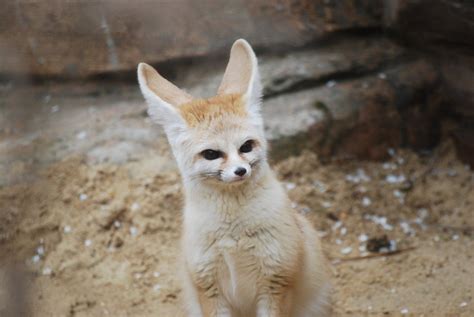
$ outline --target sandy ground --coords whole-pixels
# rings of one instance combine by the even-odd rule
[[[455,159],[450,144],[446,143],[429,157],[419,157],[409,152],[396,153],[391,161],[383,163],[353,162],[334,162],[322,165],[314,154],[308,153],[279,162],[275,167],[297,209],[309,217],[321,234],[327,254],[333,264],[335,316],[378,315],[398,316],[404,312],[418,316],[471,316],[474,312],[473,294],[474,280],[474,221],[472,210],[474,203],[473,174]],[[173,167],[157,169],[151,158],[119,165],[107,164],[88,165],[81,157],[73,157],[55,164],[43,172],[34,184],[9,186],[1,189],[2,225],[1,256],[5,259],[16,259],[26,264],[31,277],[31,310],[35,316],[173,316],[180,299],[180,290],[175,272],[180,228],[180,209],[183,201],[179,175]],[[401,252],[383,256],[379,253],[366,251],[367,239],[385,236],[391,243],[385,247]],[[383,247],[372,242],[371,249]]]
[[[54,120],[38,135],[26,140],[24,136],[8,142],[15,130],[2,131],[0,152],[10,154],[2,162],[3,175],[9,175],[0,186],[0,316],[12,316],[16,305],[33,316],[175,316],[181,296],[176,269],[180,231],[182,192],[179,175],[161,133],[151,132],[142,115],[142,102],[131,112],[129,103],[111,108],[90,107],[85,117],[61,104],[60,112],[49,102],[44,111],[49,116],[63,116],[64,121]],[[278,175],[285,185],[296,209],[305,214],[319,231],[327,254],[332,264],[334,316],[474,316],[474,173],[457,160],[451,142],[445,141],[433,152],[422,156],[406,150],[394,150],[388,162],[335,161],[322,163],[315,154],[307,152],[273,164]],[[32,178],[14,177],[29,171],[29,163],[41,166]],[[62,143],[72,144],[73,150],[67,151],[51,141],[59,132]],[[26,147],[41,148],[40,159],[27,154]],[[106,122],[118,112],[121,120]],[[83,147],[91,138],[95,142]],[[40,117],[35,124],[43,125]]]

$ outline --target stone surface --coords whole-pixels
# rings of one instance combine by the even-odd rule
[[[359,1],[355,3],[343,1],[307,0],[277,0],[197,1],[191,0],[169,1],[88,1],[31,1],[22,0],[3,3],[0,13],[0,73],[28,73],[36,75],[82,77],[111,71],[132,70],[139,61],[155,63],[172,60],[226,53],[230,46],[237,38],[245,38],[258,49],[270,49],[299,47],[335,32],[380,26],[382,22],[382,8],[379,2],[369,1]]]
[[[372,37],[354,36],[349,36],[334,40],[328,43],[315,45],[312,47],[279,54],[259,54],[259,68],[262,80],[264,97],[267,98],[288,92],[307,89],[313,86],[325,84],[331,80],[343,79],[360,77],[391,65],[395,65],[405,59],[409,58],[410,53],[394,42],[379,36]],[[187,88],[194,97],[206,97],[215,94],[222,78],[225,67],[226,59],[206,61],[181,70],[176,71],[176,82],[182,87]]]
[[[430,0],[411,1],[405,0],[394,0],[391,7],[387,9],[389,19],[388,23],[404,40],[408,44],[416,47],[432,60],[434,64],[439,68],[446,101],[444,109],[445,114],[452,115],[459,126],[453,135],[459,155],[465,162],[474,166],[474,160],[472,153],[474,146],[474,25],[474,1],[450,0],[451,1]]]
[[[381,73],[338,83],[331,87],[326,86],[269,99],[265,105],[265,112],[271,134],[277,135],[274,145],[275,158],[282,157],[282,153],[290,150],[297,153],[302,148],[311,148],[324,157],[332,156],[366,158],[378,160],[388,158],[388,149],[402,146],[418,149],[430,149],[438,143],[440,137],[439,116],[441,97],[431,92],[437,90],[439,78],[433,66],[421,60],[392,67]],[[296,121],[295,130],[285,134],[285,124],[275,122],[274,127],[278,132],[272,131],[272,115],[285,117],[293,119],[295,113],[302,117],[301,113],[306,113],[306,121]],[[291,103],[291,107],[283,107]]]

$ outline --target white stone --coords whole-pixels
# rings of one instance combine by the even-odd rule
[[[344,247],[346,248],[342,248],[340,252],[345,255],[350,254],[352,251],[352,247]]]
[[[85,131],[81,131],[76,134],[76,138],[79,140],[84,140],[87,136],[87,132]]]
[[[362,205],[365,206],[370,206],[371,204],[372,203],[370,198],[368,197],[363,197],[362,201]]]

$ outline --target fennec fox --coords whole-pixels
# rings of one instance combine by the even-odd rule
[[[223,79],[216,96],[209,99],[195,99],[162,77],[149,65],[142,63],[138,65],[138,77],[141,90],[149,105],[148,112],[152,119],[163,126],[182,175],[185,192],[184,226],[182,235],[183,293],[187,316],[278,317],[327,316],[329,289],[328,275],[317,234],[308,221],[292,209],[288,197],[267,163],[267,145],[261,113],[261,86],[256,57],[250,45],[241,38],[233,44],[228,64]]]

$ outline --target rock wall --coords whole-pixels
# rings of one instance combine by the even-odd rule
[[[336,156],[376,159],[386,159],[390,148],[403,146],[426,150],[437,144],[441,136],[440,118],[447,114],[454,117],[458,126],[453,135],[461,157],[474,166],[474,43],[474,1],[387,0],[383,1],[276,0],[194,1],[119,1],[49,1],[35,2],[20,0],[4,4],[0,17],[0,75],[27,74],[42,78],[51,77],[91,80],[101,74],[133,73],[138,61],[152,63],[167,77],[201,97],[214,94],[224,69],[229,47],[236,38],[244,37],[255,47],[259,56],[266,100],[264,108],[268,135],[272,141],[275,158],[309,147],[323,156]]]
[[[382,10],[379,1],[362,0],[355,3],[347,1],[301,0],[265,0],[201,1],[187,0],[171,1],[127,0],[107,1],[69,1],[51,0],[39,1],[19,0],[4,2],[0,17],[0,73],[26,73],[43,76],[65,76],[78,78],[100,73],[134,69],[139,61],[154,63],[171,60],[205,56],[222,53],[238,38],[247,38],[255,47],[269,50],[284,47],[299,47],[335,32],[381,26]]]
[[[440,73],[445,101],[443,111],[454,117],[458,127],[453,132],[453,137],[460,157],[474,167],[474,2],[469,0],[445,1],[438,1],[422,0],[416,1],[398,0],[393,2],[390,13],[391,21],[390,25],[404,40],[406,44],[417,48],[436,66]]]

